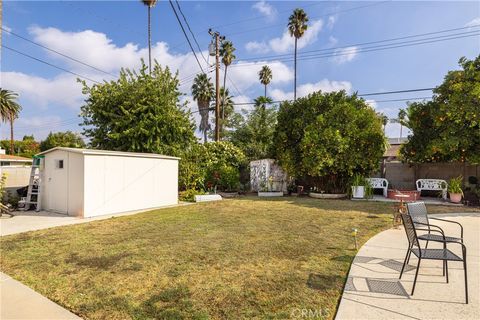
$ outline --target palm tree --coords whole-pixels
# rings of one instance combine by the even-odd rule
[[[294,100],[296,100],[297,78],[297,40],[303,36],[308,27],[307,23],[309,20],[306,13],[303,9],[298,8],[293,11],[291,16],[289,17],[288,28],[290,35],[295,38],[294,64]]]
[[[219,50],[219,54],[221,55],[222,59],[222,63],[224,64],[225,68],[223,86],[223,88],[226,88],[226,84],[227,72],[228,67],[236,57],[234,53],[235,49],[236,50],[231,41],[223,41]],[[222,120],[224,120],[225,115],[225,111],[223,105],[222,106]],[[223,96],[223,100],[227,99],[225,98],[227,97]],[[224,89],[224,95],[226,91]],[[221,126],[220,128],[222,130],[223,130]]]
[[[234,107],[233,97],[229,94],[229,90],[222,87],[220,90],[220,96],[221,98],[220,103],[222,110],[222,115],[221,128],[223,131],[225,126],[228,126],[228,121],[231,114],[233,113]]]
[[[258,72],[260,82],[264,85],[265,91],[264,96],[267,97],[267,86],[270,82],[272,79],[272,71],[268,65],[264,65],[260,71]]]
[[[157,0],[141,0],[143,4],[147,6],[148,8],[148,38],[149,66],[149,72],[151,75],[151,8],[155,6],[157,2]]]
[[[389,120],[388,115],[387,117],[384,113],[378,112],[377,113],[377,114],[381,121],[382,122],[384,135],[385,135],[386,127],[387,123],[388,125]]]
[[[214,88],[213,84],[204,72],[196,76],[193,83],[191,90],[192,90],[193,99],[196,100],[201,118],[199,129],[203,132],[204,136],[204,143],[208,142],[207,141],[207,133],[210,128],[209,121],[208,122],[210,107],[210,102],[214,94]]]
[[[20,105],[16,101],[18,94],[12,91],[0,88],[0,120],[4,122],[10,122],[10,153],[14,155],[14,135],[13,126],[14,120],[18,118],[19,113],[22,109]]]

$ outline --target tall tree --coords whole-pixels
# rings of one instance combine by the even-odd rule
[[[234,53],[235,49],[236,50],[231,41],[223,41],[220,48],[219,53],[221,55],[222,59],[222,63],[224,64],[225,68],[224,75],[223,88],[226,88],[227,71],[228,67],[233,61],[236,57]],[[225,107],[222,103],[221,105],[222,115],[222,123],[224,123],[225,115]],[[222,101],[226,101],[225,93],[228,91],[224,90],[223,92]],[[223,124],[222,126],[221,124],[220,129],[223,135]],[[219,93],[222,95],[222,92]]]
[[[10,123],[10,153],[15,155],[14,144],[14,127],[13,129],[14,120],[17,119],[20,112],[22,108],[17,102],[18,94],[12,91],[0,88],[0,115],[1,121]]]
[[[190,145],[196,142],[194,131],[195,127],[185,103],[180,103],[179,81],[176,75],[172,75],[168,68],[164,69],[155,61],[151,75],[148,72],[148,66],[142,61],[142,65],[140,70],[121,69],[119,79],[107,83],[95,84],[90,87],[83,81],[83,92],[87,97],[81,109],[81,115],[84,120],[83,125],[83,134],[90,139],[90,146],[94,148],[123,151],[157,153],[178,156]]]
[[[203,132],[204,138],[204,143],[208,142],[207,141],[207,133],[210,128],[209,120],[210,104],[211,100],[214,95],[214,85],[210,80],[205,73],[201,73],[196,76],[193,83],[192,87],[192,91],[193,99],[196,100],[201,118],[199,129]]]
[[[401,153],[406,161],[412,163],[439,162],[461,162],[480,163],[480,55],[471,61],[463,57],[459,61],[460,69],[448,72],[442,84],[433,90],[434,94],[432,101],[410,103],[406,111],[407,117],[403,120],[403,125],[409,128],[411,132],[407,143],[402,146]]]
[[[79,148],[83,148],[86,146],[85,143],[79,134],[71,131],[64,132],[58,132],[52,133],[51,131],[45,140],[41,141],[40,146],[40,151],[45,151],[55,147],[64,147]]]
[[[294,100],[296,100],[297,80],[297,44],[298,40],[303,36],[306,31],[308,27],[307,23],[309,20],[306,13],[303,9],[298,8],[293,11],[291,16],[289,17],[288,28],[290,35],[295,38],[294,65]]]
[[[264,65],[260,71],[258,72],[260,82],[264,85],[264,97],[267,97],[267,86],[270,82],[272,79],[272,71],[268,65]]]
[[[151,73],[151,48],[151,8],[155,6],[157,2],[157,0],[141,0],[143,4],[147,6],[148,10],[148,43],[149,63],[149,73]]]
[[[276,157],[284,169],[292,176],[309,186],[313,186],[328,193],[346,192],[348,182],[356,172],[365,175],[378,168],[380,160],[385,150],[386,143],[382,128],[382,121],[375,112],[365,101],[354,94],[350,96],[343,91],[327,93],[316,92],[292,102],[286,101],[281,104],[278,114],[278,122],[273,142],[275,147]]]
[[[236,129],[230,133],[230,140],[242,150],[249,160],[256,160],[265,158],[269,158],[273,156],[273,149],[272,144],[276,123],[277,113],[275,108],[267,108],[266,105],[271,103],[272,99],[261,96],[254,100],[255,102],[254,108],[251,112],[243,111],[244,115],[239,121],[234,124]]]
[[[222,130],[224,130],[231,125],[230,122],[231,115],[234,113],[234,106],[233,97],[230,95],[229,90],[224,87],[220,89],[220,95],[221,99],[220,103],[222,107],[222,113],[223,111],[221,125]]]

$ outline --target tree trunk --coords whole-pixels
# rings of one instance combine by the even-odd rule
[[[148,8],[148,43],[149,61],[149,73],[151,76],[151,9],[149,5]]]
[[[14,145],[14,136],[13,125],[14,119],[13,114],[10,114],[10,152],[13,156],[15,154]]]
[[[207,142],[207,129],[206,129],[203,131],[204,135],[204,144],[208,143]]]
[[[267,84],[265,84],[264,87],[264,92],[265,90],[264,96],[266,99],[267,95]]]
[[[294,100],[296,100],[297,86],[297,39],[295,36],[295,43],[294,60]]]

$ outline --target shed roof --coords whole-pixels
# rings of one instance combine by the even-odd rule
[[[58,147],[53,148],[40,153],[37,155],[43,155],[57,150],[62,151],[82,154],[85,155],[96,155],[119,156],[134,157],[153,158],[166,159],[175,160],[179,160],[181,158],[151,153],[138,153],[130,152],[116,151],[106,150],[86,149],[78,148]]]
[[[0,154],[0,160],[4,161],[17,162],[31,162],[34,161],[30,158],[23,157],[12,155]]]

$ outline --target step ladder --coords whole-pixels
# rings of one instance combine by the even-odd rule
[[[42,157],[34,156],[32,165],[28,188],[27,195],[25,202],[24,210],[29,210],[32,205],[35,205],[35,211],[40,211],[41,207],[41,179],[40,166]]]

